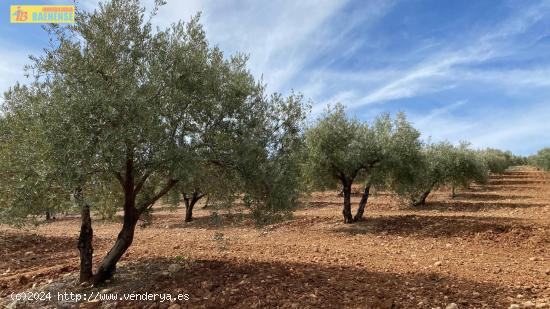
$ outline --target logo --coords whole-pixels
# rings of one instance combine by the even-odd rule
[[[25,22],[28,18],[28,12],[26,11],[21,10],[21,7],[19,6],[18,5],[16,11],[11,14],[12,16],[12,21],[15,17],[15,21],[18,22]]]
[[[10,22],[13,23],[74,23],[75,5],[69,5],[65,6],[59,5],[12,5],[10,8]]]

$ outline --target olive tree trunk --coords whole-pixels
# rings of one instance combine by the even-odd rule
[[[428,191],[423,192],[417,200],[413,201],[413,206],[417,207],[419,206],[423,206],[426,204],[426,200],[428,196],[431,192],[431,190],[426,190]]]
[[[196,191],[194,191],[191,196],[190,196],[185,193],[183,193],[184,200],[185,206],[185,222],[191,222],[193,219],[193,209],[195,205],[204,195],[205,194],[200,194]]]
[[[90,206],[83,200],[81,188],[75,192],[75,198],[81,209],[81,227],[77,245],[80,255],[80,267],[79,282],[90,282],[93,278],[93,272],[92,268],[93,264],[93,232],[90,211]]]
[[[353,218],[351,210],[351,193],[352,181],[348,179],[342,179],[344,203],[343,210],[344,223],[351,223],[353,222]]]
[[[364,192],[361,199],[358,207],[357,212],[354,218],[354,221],[361,221],[363,218],[364,210],[368,200],[371,186],[372,185],[368,184],[365,187]]]
[[[103,282],[112,277],[116,269],[116,264],[129,247],[132,244],[136,225],[140,215],[135,205],[135,197],[133,193],[133,180],[132,182],[132,191],[125,187],[124,219],[122,228],[118,235],[116,242],[101,262],[94,276],[94,285]]]
[[[162,190],[153,197],[136,206],[136,197],[146,180],[149,174],[144,174],[135,186],[135,173],[134,168],[133,153],[129,150],[126,162],[125,176],[117,174],[119,181],[123,187],[124,193],[124,212],[123,225],[113,246],[101,262],[93,278],[94,286],[112,277],[116,269],[116,264],[133,242],[134,234],[136,225],[141,214],[169,191],[178,181],[171,178],[167,183]]]

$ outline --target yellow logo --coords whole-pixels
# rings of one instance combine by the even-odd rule
[[[10,10],[10,22],[13,23],[74,23],[75,5],[70,5],[63,6],[61,5],[11,5]]]

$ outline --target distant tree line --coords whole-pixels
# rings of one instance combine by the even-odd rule
[[[485,184],[490,173],[501,173],[511,166],[525,164],[525,159],[497,149],[473,150],[465,141],[456,146],[448,142],[426,143],[420,139],[420,134],[406,119],[405,115],[400,112],[394,120],[387,114],[378,117],[371,123],[348,117],[342,105],[336,105],[325,112],[305,133],[305,157],[303,174],[311,191],[339,187],[343,195],[343,215],[345,224],[361,220],[372,188],[392,190],[407,204],[414,207],[424,205],[430,193],[439,188],[447,186],[451,188],[453,198],[457,189],[467,188],[473,183]],[[363,185],[363,192],[355,216],[351,213],[351,188],[356,181]]]
[[[187,23],[179,22],[164,30],[154,31],[138,1],[113,0],[100,5],[98,10],[78,14],[74,25],[48,27],[53,46],[34,59],[29,71],[34,75],[34,83],[24,86],[16,85],[5,94],[0,121],[0,218],[14,224],[28,216],[69,208],[77,209],[81,215],[81,227],[78,244],[81,260],[80,281],[98,284],[112,277],[119,260],[132,243],[137,221],[150,211],[153,204],[171,192],[178,192],[187,204],[189,217],[193,206],[205,193],[224,200],[241,199],[258,220],[292,210],[298,201],[300,189],[298,162],[307,107],[300,95],[267,94],[264,85],[253,78],[246,65],[247,57],[239,54],[227,58],[218,47],[210,47],[197,15]],[[96,269],[92,272],[93,236],[91,212],[94,208],[109,217],[119,208],[123,211],[122,226],[116,241]]]

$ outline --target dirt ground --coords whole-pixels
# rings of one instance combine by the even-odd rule
[[[154,213],[152,225],[137,229],[134,242],[123,258],[113,279],[100,287],[79,287],[76,282],[78,261],[76,246],[79,224],[78,217],[66,217],[47,224],[19,229],[0,226],[0,304],[14,308],[34,307],[99,308],[263,308],[267,307],[298,308],[550,308],[550,174],[521,168],[491,178],[490,184],[461,191],[455,199],[450,198],[450,192],[443,190],[430,197],[428,205],[421,209],[401,209],[391,195],[381,192],[370,198],[364,222],[348,225],[342,223],[341,199],[336,192],[315,193],[308,200],[307,206],[295,212],[293,219],[258,229],[246,215],[237,213],[212,217],[209,210],[197,209],[193,223],[183,223],[183,208],[173,212],[159,206]],[[25,291],[95,293],[155,293],[186,294],[190,299],[171,302],[118,300],[114,301],[83,301],[79,303],[59,300],[55,294],[52,301],[11,301],[10,294]],[[95,264],[106,253],[116,237],[121,223],[94,221]],[[356,206],[360,197],[358,191],[353,200]]]

